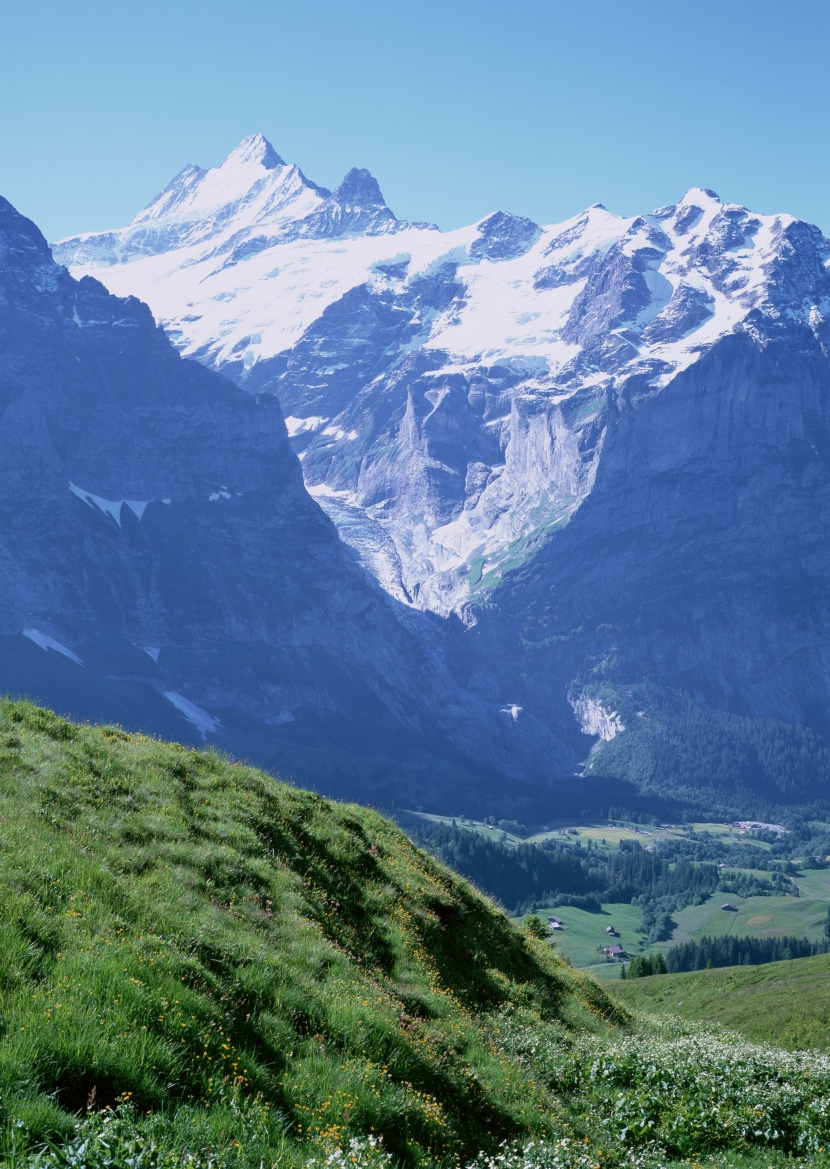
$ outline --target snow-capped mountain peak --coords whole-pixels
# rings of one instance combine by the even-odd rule
[[[689,189],[677,204],[678,207],[690,205],[709,205],[714,204],[721,205],[721,200],[718,194],[714,191],[708,188],[703,188],[695,187]]]
[[[757,215],[702,188],[692,188],[676,203],[625,219],[597,204],[562,223],[545,225],[501,210],[452,233],[395,219],[369,171],[352,169],[332,194],[274,156],[264,139],[248,139],[215,172],[188,168],[170,187],[180,186],[153,234],[139,221],[118,233],[65,241],[55,254],[77,274],[96,274],[118,294],[135,293],[148,301],[181,351],[227,373],[248,389],[279,395],[307,485],[386,587],[402,600],[441,611],[461,609],[567,522],[592,490],[607,431],[618,411],[645,403],[729,334],[749,329],[767,336],[777,320],[800,320],[817,335],[830,315],[829,245],[818,230],[784,215]],[[184,206],[201,209],[204,217],[180,231]]]
[[[365,169],[352,168],[334,193],[310,181],[296,165],[285,162],[261,133],[245,138],[218,167],[206,169],[189,163],[124,229],[102,233],[91,233],[61,241],[55,247],[56,258],[67,264],[88,263],[95,267],[120,265],[180,251],[179,263],[188,266],[207,256],[215,269],[217,256],[226,268],[277,244],[296,239],[330,238],[353,234],[388,234],[404,227],[388,208],[375,178]]]
[[[197,229],[199,239],[210,230],[217,230],[242,217],[249,223],[273,222],[285,217],[289,210],[296,218],[305,215],[330,194],[308,181],[297,167],[285,163],[266,139],[258,134],[246,138],[232,151],[220,166],[206,170],[193,165],[186,166],[166,189],[134,218],[129,227],[137,228],[150,223],[177,223],[191,225],[191,230],[182,236],[181,243],[193,243],[193,228]]]
[[[231,168],[252,165],[260,165],[266,169],[275,169],[287,165],[267,139],[260,132],[244,138],[228,156],[222,166]]]

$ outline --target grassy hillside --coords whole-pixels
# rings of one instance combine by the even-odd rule
[[[662,975],[605,984],[627,1007],[655,1014],[671,1014],[687,1020],[701,1020],[720,1023],[752,1039],[792,1049],[815,1048],[830,1052],[830,954],[754,967],[732,967],[670,975]]]
[[[337,1146],[354,1134],[383,1133],[385,1148],[404,1161],[456,1158],[511,1138],[550,1133],[552,1112],[531,1076],[492,1043],[484,1023],[510,1003],[536,1018],[598,1028],[615,1008],[596,983],[569,968],[461,880],[413,846],[403,833],[373,811],[330,802],[211,755],[110,729],[75,726],[29,704],[0,705],[0,1100],[6,1140],[31,1144],[67,1133],[78,1110],[117,1104],[181,1127],[181,1141],[230,1148],[244,1126],[247,1164],[304,1158],[306,1148]]]
[[[276,1169],[390,1169],[394,1166],[487,1169],[653,1169],[716,1155],[719,1169],[820,1163],[830,1139],[830,1059],[753,1046],[683,1024],[637,1023],[591,978],[572,969],[530,926],[513,922],[374,811],[329,802],[212,755],[105,728],[77,727],[29,704],[0,703],[0,1163],[15,1169]]]

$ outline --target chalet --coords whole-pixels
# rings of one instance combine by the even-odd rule
[[[617,936],[617,932],[613,926],[609,925],[609,926],[605,928],[605,934],[612,936]]]
[[[728,911],[738,912],[738,908],[731,903],[728,902],[721,905],[721,910]]]
[[[602,954],[607,957],[617,958],[621,958],[624,953],[623,947],[620,945],[614,945],[610,946],[602,947]]]
[[[548,924],[552,926],[555,925],[561,926],[563,924],[561,919],[558,916],[552,915],[548,917]]]

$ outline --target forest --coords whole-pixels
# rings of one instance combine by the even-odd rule
[[[762,938],[727,935],[715,937],[706,936],[677,945],[668,950],[665,956],[666,969],[670,974],[711,968],[744,965],[757,965],[808,957],[830,952],[830,938],[817,942],[787,936]]]
[[[649,944],[670,939],[674,925],[672,914],[688,906],[702,903],[716,891],[746,896],[782,894],[798,895],[798,887],[790,878],[795,869],[791,861],[772,859],[756,846],[745,844],[731,847],[730,859],[769,871],[769,878],[722,869],[712,860],[697,859],[700,852],[722,855],[724,846],[707,848],[707,840],[696,854],[694,842],[666,842],[653,850],[643,848],[637,841],[621,840],[618,850],[608,852],[589,839],[586,844],[547,840],[540,843],[523,842],[515,845],[467,828],[442,823],[420,826],[411,833],[418,844],[498,901],[507,910],[516,913],[531,913],[542,907],[569,906],[597,913],[607,903],[631,903],[642,910],[642,932]]]

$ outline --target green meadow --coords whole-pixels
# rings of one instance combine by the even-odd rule
[[[619,977],[620,963],[614,960],[606,961],[599,951],[605,946],[621,945],[631,954],[641,952],[640,936],[637,932],[641,922],[641,909],[629,904],[608,904],[602,906],[602,913],[596,913],[564,906],[541,909],[536,914],[545,924],[549,915],[556,915],[562,919],[563,928],[550,934],[552,946],[574,966],[588,970],[599,978]],[[613,926],[619,936],[609,936],[605,932],[607,926]]]
[[[830,1052],[830,955],[819,956],[752,967],[734,967],[628,980],[613,985],[613,992],[627,1007],[659,1015],[669,1014],[683,1019],[720,1023],[755,1041],[767,1042],[791,1049],[813,1048]]]
[[[678,925],[671,940],[674,944],[707,935],[714,936],[729,934],[744,936],[770,937],[788,935],[818,940],[822,937],[830,901],[830,871],[825,870],[820,873],[811,874],[807,880],[797,879],[802,896],[758,896],[743,898],[735,894],[715,893],[701,906],[691,906],[676,912],[673,916]],[[724,910],[720,907],[726,903],[733,905],[736,911]],[[655,948],[666,949],[665,943]]]

